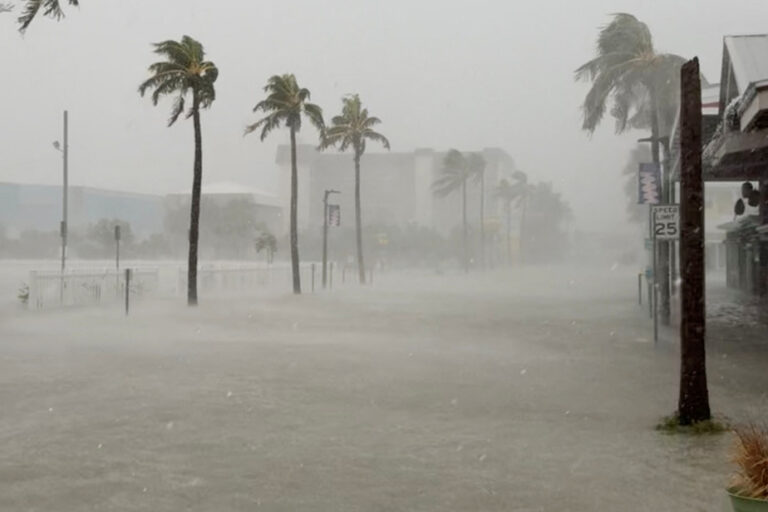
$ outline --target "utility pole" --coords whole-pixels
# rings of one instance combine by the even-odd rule
[[[339,191],[330,189],[324,191],[323,208],[323,243],[322,266],[322,286],[324,290],[327,285],[327,249],[328,227],[328,198],[330,194],[339,193]]]
[[[64,286],[65,284],[64,275],[66,264],[67,234],[68,230],[68,150],[69,146],[68,141],[68,111],[65,110],[63,114],[63,144],[58,141],[53,141],[53,147],[58,151],[62,153],[63,167],[62,206],[62,220],[60,226],[61,248],[61,268],[60,299],[62,306],[64,302]]]
[[[69,146],[68,141],[68,111],[65,110],[63,114],[63,145],[57,141],[52,144],[56,150],[62,153],[63,165],[63,174],[62,201],[63,207],[62,216],[62,220],[60,228],[61,244],[61,271],[64,272],[66,265],[66,252],[67,242],[68,220],[68,150]]]
[[[116,270],[119,271],[120,253],[120,248],[121,232],[120,225],[115,225],[114,230],[114,234],[116,245]]]
[[[654,288],[659,292],[658,303],[656,307],[657,314],[660,318],[662,325],[668,326],[671,322],[670,285],[670,271],[674,249],[674,242],[663,240],[653,243],[654,278]],[[669,159],[669,136],[661,136],[654,134],[650,137],[638,139],[638,142],[650,142],[652,146],[652,161],[661,170],[661,204],[669,205],[674,203],[673,183]],[[662,146],[664,150],[663,162],[659,154]]]
[[[681,73],[681,232],[680,250],[682,278],[681,357],[681,368],[678,410],[680,424],[687,425],[710,419],[710,411],[706,371],[706,346],[704,247],[704,190],[702,174],[702,125],[700,73],[698,58],[693,59],[682,66]]]

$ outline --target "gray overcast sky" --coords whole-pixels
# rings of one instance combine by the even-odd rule
[[[219,67],[218,100],[204,117],[204,181],[232,180],[270,190],[276,186],[275,147],[288,137],[278,133],[262,144],[256,135],[242,138],[242,129],[253,117],[249,109],[262,97],[261,87],[271,74],[293,72],[329,115],[337,112],[341,95],[357,91],[373,113],[383,119],[382,131],[390,137],[394,152],[422,147],[473,149],[502,146],[534,180],[551,180],[573,206],[579,228],[621,230],[625,217],[620,174],[629,148],[642,132],[616,138],[610,118],[591,139],[581,131],[579,106],[588,85],[573,83],[573,69],[591,57],[598,28],[608,20],[607,14],[626,10],[650,25],[658,50],[699,57],[708,80],[719,81],[722,35],[767,31],[768,3],[764,0],[575,1],[473,0],[292,0],[83,0],[81,9],[69,8],[62,23],[39,18],[23,37],[17,33],[13,15],[0,14],[0,47],[2,51],[2,99],[0,103],[0,181],[60,183],[60,161],[50,142],[60,137],[62,109],[71,111],[71,179],[74,184],[163,193],[191,187],[192,127],[188,121],[166,129],[170,103],[154,108],[135,91],[154,58],[149,43],[188,34],[200,40]],[[307,126],[301,140],[316,143],[316,134]]]

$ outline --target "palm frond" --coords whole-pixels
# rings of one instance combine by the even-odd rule
[[[148,68],[150,75],[137,89],[142,97],[152,89],[152,102],[156,106],[162,97],[168,95],[176,95],[168,122],[168,126],[174,125],[185,109],[185,95],[191,91],[193,95],[193,101],[187,112],[186,117],[190,117],[201,108],[209,108],[216,99],[215,83],[219,75],[218,67],[212,62],[203,60],[205,55],[202,44],[186,35],[179,41],[168,40],[153,44],[154,53],[165,56],[166,60],[153,63]]]
[[[44,16],[53,18],[59,20],[64,17],[64,13],[61,7],[61,0],[26,0],[22,13],[17,20],[19,24],[19,31],[24,33],[31,23],[37,17],[41,10]],[[68,3],[73,6],[79,6],[79,0],[68,0]]]

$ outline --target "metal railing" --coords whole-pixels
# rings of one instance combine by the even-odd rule
[[[198,292],[202,294],[213,294],[233,292],[248,292],[264,290],[289,290],[292,277],[290,265],[244,265],[213,266],[209,265],[201,266],[197,271]],[[310,291],[313,287],[313,278],[318,280],[319,276],[313,276],[313,268],[316,264],[308,263],[300,264],[300,276],[303,290]],[[185,294],[187,287],[187,268],[179,268],[178,275],[177,294]]]
[[[31,271],[27,304],[29,309],[39,310],[62,307],[94,305],[122,301],[125,294],[125,272],[112,269],[74,269],[62,273],[58,271]],[[132,269],[130,288],[131,295],[139,297],[158,293],[159,273],[157,269],[140,269]]]

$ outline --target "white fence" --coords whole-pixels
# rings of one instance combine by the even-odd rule
[[[62,273],[55,271],[31,271],[27,303],[29,309],[47,309],[59,307],[93,305],[124,300],[125,292],[125,272],[114,269],[77,269]],[[139,297],[154,294],[158,291],[159,275],[158,269],[131,269],[130,290],[131,297]]]
[[[254,292],[270,290],[290,290],[292,275],[290,265],[236,265],[220,266],[204,265],[199,268],[197,273],[198,289],[199,294],[217,294],[231,292]],[[314,287],[319,287],[320,272],[322,267],[318,264],[306,263],[299,266],[302,289],[306,291],[311,291],[314,282]],[[178,274],[177,293],[181,295],[187,292],[187,268],[180,268]]]

